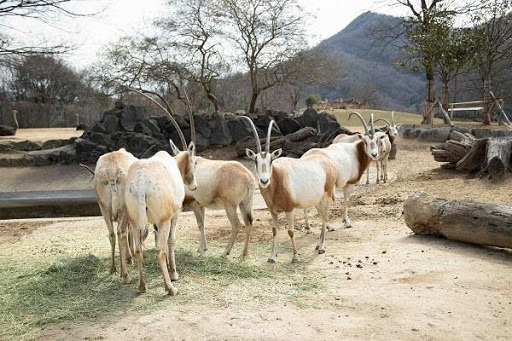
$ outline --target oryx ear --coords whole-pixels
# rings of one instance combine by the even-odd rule
[[[271,153],[271,160],[274,160],[280,156],[281,156],[282,152],[282,149],[280,148],[276,150]]]
[[[396,127],[397,130],[401,128],[400,127],[403,125],[401,124],[400,124],[397,126]]]
[[[356,136],[361,140],[365,139],[364,138],[362,134],[360,133],[355,133]]]
[[[179,147],[178,149],[176,145],[175,145],[171,139],[169,141],[172,151],[175,157],[176,156],[180,153]]]
[[[246,149],[246,153],[247,157],[248,157],[252,160],[255,160],[256,159],[256,155],[251,149],[247,148]]]
[[[381,135],[379,139],[383,139],[387,137],[387,135],[382,135],[382,137]]]
[[[195,156],[196,152],[196,148],[194,142],[190,142],[190,143],[187,149],[189,153],[193,156]]]

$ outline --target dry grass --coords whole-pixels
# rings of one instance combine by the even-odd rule
[[[422,116],[417,114],[395,111],[394,115],[396,124],[421,124]],[[343,126],[347,127],[360,125],[359,120],[353,116],[349,122],[348,118],[353,109],[347,109],[345,110],[335,110],[331,112],[336,116],[339,123]],[[374,113],[374,119],[384,118],[391,122],[391,111],[386,111],[370,109],[358,109],[354,111],[358,111],[368,123],[371,113]],[[453,119],[454,125],[469,127],[481,127],[490,128],[487,126],[483,126],[481,123],[468,120]],[[445,125],[443,119],[439,118],[434,118],[434,126],[441,126]],[[495,123],[490,126],[493,129],[503,129],[503,126],[500,127]]]
[[[177,251],[177,262],[180,278],[176,284],[181,294],[175,297],[166,296],[163,287],[163,280],[152,248],[145,251],[145,277],[148,287],[148,293],[141,295],[137,293],[138,278],[135,264],[128,269],[134,278],[131,284],[125,286],[119,277],[108,274],[110,260],[106,252],[99,255],[73,253],[24,257],[23,248],[17,249],[17,243],[11,245],[8,255],[0,254],[0,285],[3,289],[0,295],[0,339],[28,340],[38,336],[40,331],[48,326],[70,321],[75,322],[130,311],[146,312],[160,309],[171,303],[177,305],[199,301],[210,306],[228,306],[233,302],[249,302],[263,305],[281,299],[298,303],[301,293],[321,288],[320,282],[302,266],[296,266],[279,264],[271,265],[264,262],[270,245],[262,242],[251,244],[251,259],[245,262],[238,259],[226,259],[218,256],[201,257],[197,255],[195,242],[183,240]],[[211,242],[208,250],[213,255],[219,255],[223,251],[224,243]],[[280,246],[282,252],[289,252],[288,242]],[[104,244],[104,238],[99,238],[98,243]],[[234,254],[239,254],[238,248]]]

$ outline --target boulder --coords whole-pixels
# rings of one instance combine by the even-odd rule
[[[104,118],[103,123],[103,125],[107,133],[111,134],[118,130],[119,120],[115,115],[108,115]]]
[[[52,149],[60,147],[65,144],[69,144],[69,141],[67,140],[61,140],[55,139],[57,140],[48,140],[43,143],[41,147],[42,150]]]
[[[227,122],[222,114],[214,113],[211,117],[209,124],[211,129],[211,135],[209,139],[210,144],[217,145],[221,145],[225,146],[230,145],[233,141]]]
[[[340,124],[339,124],[334,116],[328,113],[324,112],[324,113],[320,114],[319,120],[318,120],[320,131],[321,132],[333,131],[338,129],[340,128]],[[315,128],[317,127],[312,127]]]
[[[311,108],[309,108],[304,111],[304,113],[300,116],[295,119],[304,127],[308,126],[316,129],[317,127],[317,122],[319,121],[320,117],[320,116],[317,111]]]
[[[87,139],[82,138],[78,138],[74,143],[77,153],[90,152],[95,149],[96,145],[97,144]]]
[[[88,136],[88,140],[92,142],[97,145],[99,145],[110,146],[112,143],[111,139],[109,136],[109,135],[97,133],[90,133]]]
[[[161,134],[161,131],[158,124],[154,118],[152,117],[148,117],[143,120],[143,124],[150,129],[151,133],[151,135],[155,137],[160,134]]]
[[[208,121],[205,117],[198,115],[194,115],[194,120],[196,132],[197,135],[201,134],[204,138],[209,139],[211,135],[211,129]]]
[[[42,142],[38,142],[26,140],[25,140],[17,142],[13,142],[11,145],[12,149],[19,151],[29,151],[40,150],[42,145]]]
[[[98,133],[102,133],[103,134],[107,133],[107,131],[104,125],[100,122],[96,122],[90,130],[87,131]]]
[[[146,126],[143,122],[137,122],[134,126],[133,130],[134,132],[142,134],[151,136],[152,134],[152,132],[150,128]]]
[[[89,126],[88,125],[84,123],[81,123],[77,125],[76,130],[79,131],[81,130],[84,131],[89,129]]]
[[[451,127],[441,127],[437,128],[434,128],[422,130],[419,135],[417,139],[430,142],[443,142],[447,141],[448,138],[451,131]]]
[[[295,132],[302,128],[302,127],[298,121],[292,118],[286,117],[280,119],[277,123],[283,135],[287,135]]]
[[[232,138],[234,142],[237,142],[247,137],[252,137],[253,133],[251,128],[248,124],[247,122],[240,118],[239,118],[228,121],[228,125]]]
[[[136,106],[132,105],[127,105],[122,109],[121,114],[120,124],[125,131],[134,131],[134,127],[137,122],[149,116],[149,115],[145,107]]]

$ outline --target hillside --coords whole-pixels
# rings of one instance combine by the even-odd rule
[[[371,12],[366,12],[358,17],[345,28],[331,37],[323,41],[315,48],[329,53],[342,61],[346,72],[346,77],[333,86],[316,88],[316,90],[321,97],[330,99],[355,97],[369,102],[375,107],[385,109],[391,108],[411,112],[419,112],[422,106],[424,91],[423,74],[410,72],[394,65],[394,61],[400,57],[401,52],[398,46],[385,46],[376,38],[382,28],[399,25],[399,18]]]

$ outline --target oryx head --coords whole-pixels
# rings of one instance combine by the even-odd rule
[[[270,184],[272,171],[272,162],[282,154],[282,149],[278,149],[270,153],[270,139],[272,130],[272,126],[276,123],[274,120],[271,121],[268,128],[265,151],[262,151],[261,145],[258,133],[256,128],[254,124],[250,118],[243,116],[241,117],[248,121],[253,131],[256,141],[257,153],[256,153],[250,149],[246,148],[246,155],[255,162],[257,178],[260,188],[267,188]]]
[[[377,137],[375,133],[373,119],[373,114],[372,112],[370,121],[371,125],[371,130],[368,126],[361,115],[357,112],[353,112],[349,115],[349,119],[354,114],[359,118],[362,123],[365,130],[365,135],[358,134],[360,139],[364,142],[365,146],[365,152],[372,160],[376,161],[378,158],[378,150]]]

